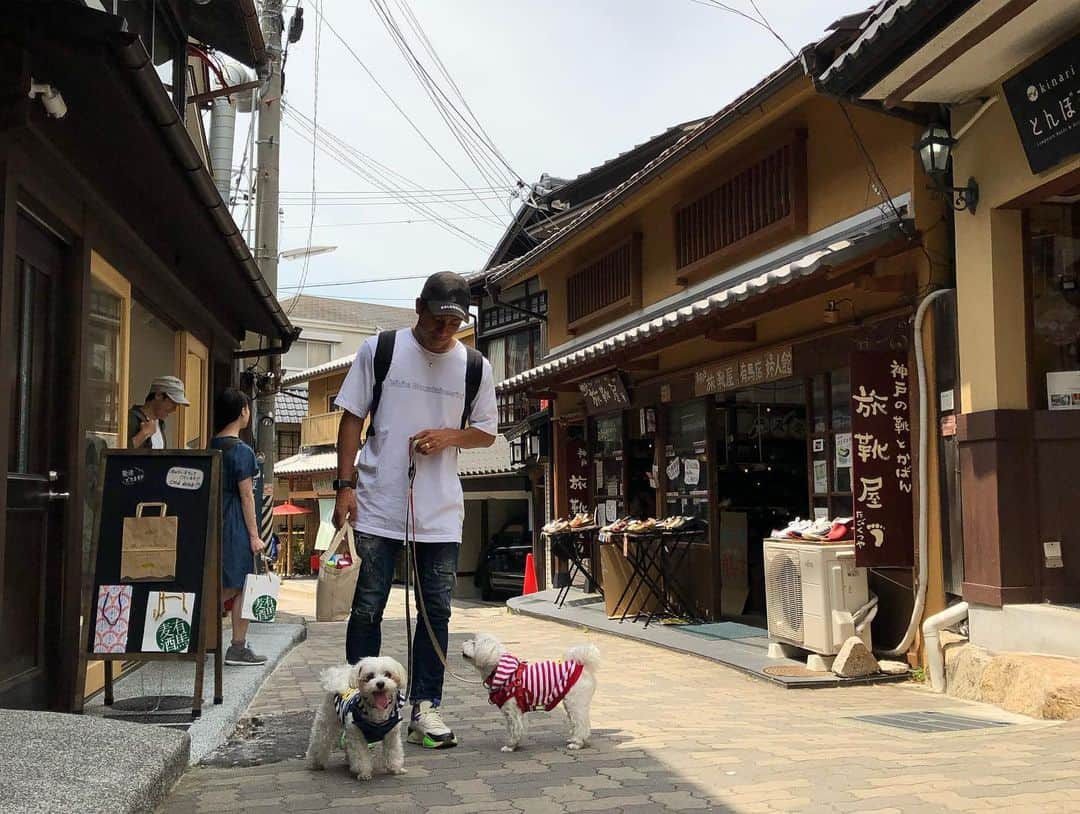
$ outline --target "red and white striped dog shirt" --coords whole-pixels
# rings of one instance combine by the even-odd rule
[[[500,658],[496,668],[484,683],[489,690],[489,701],[500,708],[511,698],[515,699],[520,709],[524,712],[542,709],[549,711],[559,704],[577,681],[583,671],[583,664],[573,661],[545,661],[529,664],[505,652]]]

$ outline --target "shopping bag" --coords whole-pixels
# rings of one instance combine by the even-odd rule
[[[320,556],[316,598],[316,621],[340,621],[347,618],[350,614],[361,563],[355,547],[353,530],[347,523],[337,530],[327,549]],[[343,540],[348,541],[347,552],[338,552]],[[344,557],[349,557],[345,565]]]
[[[167,508],[165,502],[145,502],[137,504],[135,517],[125,517],[123,521],[121,576],[121,581],[167,581],[175,578],[176,572],[178,517],[166,516]],[[161,510],[159,515],[144,515],[144,509],[155,508]]]
[[[241,614],[244,619],[261,622],[271,622],[275,619],[281,579],[278,575],[268,570],[265,557],[255,556],[255,572],[246,575],[243,588]],[[259,561],[263,561],[263,572],[259,573]]]

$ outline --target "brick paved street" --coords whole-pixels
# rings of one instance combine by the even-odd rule
[[[682,811],[917,812],[1001,810],[1039,812],[1080,812],[1080,722],[1057,724],[1020,719],[992,708],[943,698],[912,684],[827,690],[784,690],[700,659],[612,637],[512,615],[496,606],[460,605],[452,622],[452,659],[459,671],[472,675],[460,659],[460,642],[475,630],[487,630],[501,637],[518,655],[532,659],[560,655],[566,645],[590,637],[605,658],[593,714],[593,747],[574,754],[564,748],[565,715],[533,714],[526,748],[515,754],[500,753],[501,718],[479,689],[447,679],[446,716],[462,740],[459,748],[437,753],[406,745],[407,776],[396,778],[380,775],[363,785],[346,774],[343,752],[331,770],[311,774],[297,757],[305,742],[320,669],[342,658],[344,624],[311,624],[309,639],[293,651],[273,675],[249,710],[265,730],[291,733],[261,755],[269,764],[233,767],[239,751],[225,749],[214,764],[190,770],[163,809],[169,814],[255,810],[455,814],[469,812],[661,812]],[[936,711],[1015,722],[1012,726],[926,735],[854,720],[853,716],[901,712]],[[389,652],[403,658],[403,637],[398,632],[385,637]]]

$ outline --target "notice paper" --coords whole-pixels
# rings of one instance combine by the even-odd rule
[[[700,477],[700,462],[696,459],[686,459],[683,461],[684,481],[687,486],[695,486],[699,483]]]

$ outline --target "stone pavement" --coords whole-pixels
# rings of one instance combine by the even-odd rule
[[[407,745],[405,777],[379,776],[364,784],[346,774],[343,754],[329,771],[309,773],[299,758],[304,748],[320,669],[342,658],[344,624],[311,624],[308,640],[289,654],[248,709],[249,720],[233,743],[185,775],[163,809],[168,814],[257,810],[452,814],[487,811],[533,813],[586,811],[621,812],[720,811],[727,812],[918,812],[1002,810],[1032,812],[1080,812],[1080,722],[1054,723],[1021,718],[987,706],[938,696],[915,684],[885,685],[790,692],[694,656],[513,614],[497,606],[459,603],[452,624],[451,659],[455,671],[473,677],[460,658],[460,642],[475,630],[486,630],[500,636],[516,654],[531,659],[558,656],[567,645],[587,638],[599,645],[604,661],[593,708],[593,746],[574,754],[564,749],[565,716],[561,713],[530,715],[531,734],[521,752],[501,754],[501,719],[479,688],[447,679],[445,707],[462,744],[456,749],[430,753]],[[1011,722],[1006,726],[924,734],[853,719],[853,717],[926,711]],[[402,622],[397,618],[387,624],[386,650],[400,659],[403,652]],[[400,608],[400,591],[391,602]]]

